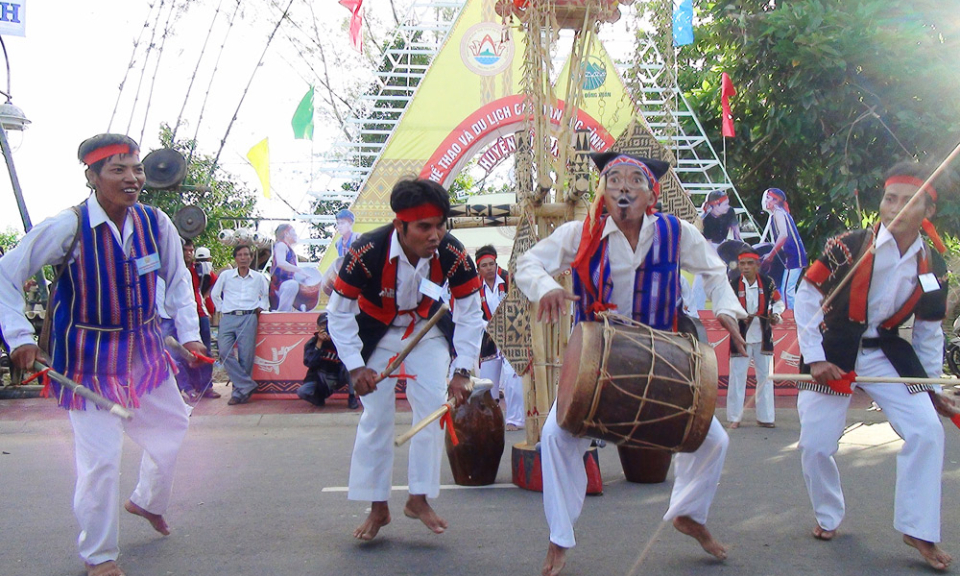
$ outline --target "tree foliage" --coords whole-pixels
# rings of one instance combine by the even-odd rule
[[[680,51],[679,82],[709,134],[720,134],[720,72],[729,72],[739,93],[731,100],[738,136],[727,141],[728,170],[750,210],[759,209],[761,192],[771,186],[787,191],[791,209],[809,249],[817,253],[828,236],[861,223],[856,210],[857,191],[864,209],[876,210],[884,170],[898,160],[913,157],[936,167],[960,140],[960,25],[957,2],[864,0],[747,0],[735,3],[707,0],[699,2],[695,44]],[[938,203],[939,226],[954,235],[960,232],[960,210],[955,199]]]
[[[219,241],[218,234],[221,228],[250,227],[255,218],[256,193],[246,187],[235,177],[214,164],[214,157],[198,153],[196,140],[183,140],[171,141],[172,131],[168,125],[162,123],[160,133],[162,146],[176,150],[189,159],[186,176],[179,190],[145,190],[141,195],[141,202],[160,208],[173,218],[179,209],[194,204],[203,210],[207,218],[207,228],[193,240],[197,246],[205,246],[210,249],[215,269],[233,263],[232,249]],[[238,217],[245,220],[230,220]]]

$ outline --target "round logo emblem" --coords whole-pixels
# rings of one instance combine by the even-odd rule
[[[490,22],[483,22],[473,26],[467,30],[462,39],[460,47],[461,58],[467,68],[478,75],[491,76],[501,73],[511,65],[514,53],[514,46],[509,34],[504,34],[504,28],[500,25]]]
[[[602,60],[593,56],[589,56],[585,65],[584,70],[583,89],[587,91],[591,91],[599,89],[604,84],[607,74],[606,66]]]

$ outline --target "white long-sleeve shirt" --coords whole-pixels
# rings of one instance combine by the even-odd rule
[[[225,314],[236,311],[265,310],[269,310],[269,282],[265,275],[250,268],[246,276],[240,276],[236,269],[227,269],[222,272],[211,290],[211,298],[217,310]]]
[[[518,286],[531,301],[538,302],[546,293],[561,287],[553,277],[569,268],[575,257],[582,235],[583,221],[562,224],[547,238],[542,240],[518,259],[515,280]],[[713,303],[714,315],[724,314],[739,319],[745,318],[746,314],[727,280],[726,267],[710,244],[693,225],[681,220],[680,246],[680,267],[689,272],[703,275],[704,290]],[[626,237],[611,217],[607,217],[602,236],[609,239],[608,245],[612,284],[611,303],[617,306],[618,313],[629,316],[632,310],[635,287],[636,270],[642,266],[651,247],[656,224],[654,215],[646,215],[640,231],[636,250],[632,249]]]
[[[745,291],[745,309],[748,314],[758,314],[760,285],[759,276],[755,278],[753,285],[747,282],[746,277],[743,280]],[[746,343],[758,343],[762,342],[762,330],[761,323],[759,318],[753,318],[747,330],[745,339]],[[786,308],[782,298],[772,303],[772,312],[779,315],[783,313]],[[765,313],[765,310],[759,313]]]
[[[358,300],[347,299],[335,291],[330,297],[327,308],[328,329],[336,347],[340,358],[349,371],[365,366],[361,352],[363,347],[356,318],[360,311]],[[466,297],[455,299],[453,307],[453,320],[456,326],[452,340],[458,355],[453,363],[454,368],[472,370],[478,359],[484,323],[478,291]],[[421,298],[419,288],[422,281],[429,278],[430,262],[437,254],[428,259],[420,258],[414,267],[403,251],[396,231],[394,230],[388,259],[397,259],[397,282],[395,292],[397,310],[411,310],[417,307]],[[412,320],[408,315],[398,315],[392,322],[392,326],[407,327]]]
[[[872,276],[867,298],[867,328],[862,337],[873,338],[879,336],[878,327],[904,305],[918,283],[917,268],[917,259],[921,250],[930,250],[919,235],[901,257],[895,238],[882,224],[877,234]],[[823,296],[815,286],[804,279],[797,290],[794,310],[801,353],[808,364],[826,360],[822,344],[823,340],[819,327],[823,320],[822,306]],[[912,344],[928,376],[937,377],[942,374],[943,338],[941,323],[937,321],[914,320]],[[885,357],[879,348],[861,349],[857,357],[856,371],[860,373],[864,371],[862,367],[875,365]]]
[[[23,314],[25,303],[22,293],[23,283],[45,265],[57,266],[63,262],[74,239],[79,225],[79,219],[73,210],[68,209],[40,223],[29,231],[17,246],[0,259],[0,324],[11,350],[27,344],[35,344],[33,327]],[[191,277],[184,263],[179,234],[167,215],[159,211],[159,235],[157,239],[161,265],[156,274],[166,282],[164,306],[168,315],[174,319],[181,343],[200,341],[199,324]],[[106,222],[118,243],[128,255],[133,249],[133,226],[130,218],[125,219],[122,233],[108,216],[93,194],[86,200],[91,229]],[[68,261],[72,263],[80,252],[79,242]]]

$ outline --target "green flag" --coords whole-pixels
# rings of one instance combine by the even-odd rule
[[[291,123],[293,130],[295,139],[308,139],[312,140],[314,128],[313,120],[314,106],[314,87],[311,86],[300,102],[292,118]]]

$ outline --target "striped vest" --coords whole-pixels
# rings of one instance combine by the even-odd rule
[[[125,407],[138,408],[140,399],[168,378],[168,356],[163,347],[159,318],[155,312],[157,271],[139,274],[135,260],[144,256],[158,253],[158,210],[137,204],[127,212],[134,230],[131,254],[125,255],[106,222],[91,229],[88,206],[84,203],[80,206],[78,254],[57,283],[52,309],[51,354],[53,368],[76,382]],[[53,382],[52,389],[60,406],[69,409],[85,409],[85,399]]]
[[[773,233],[774,243],[782,234],[787,236],[786,241],[782,248],[783,257],[782,260],[786,269],[793,269],[806,267],[808,263],[807,257],[804,246],[795,223],[791,215],[780,207],[779,210],[784,212],[786,226],[786,230],[779,230],[777,225],[776,218],[771,215],[770,222]]]
[[[635,278],[632,310],[617,312],[658,330],[676,331],[677,309],[680,299],[680,284],[679,259],[681,226],[678,219],[672,215],[657,213],[651,248],[647,253],[643,265],[637,269]],[[595,311],[603,305],[609,304],[613,289],[608,250],[608,238],[604,238],[590,261],[590,277],[594,290],[586,290],[578,274],[573,274],[573,291],[581,298],[576,307],[575,322],[595,320]],[[601,302],[597,303],[592,294],[599,294]],[[600,229],[605,225],[605,220],[601,220]]]

